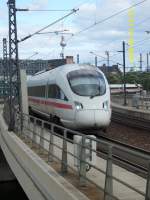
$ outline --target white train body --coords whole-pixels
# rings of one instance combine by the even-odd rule
[[[41,73],[39,73],[33,76],[29,77],[27,84],[28,86],[28,93],[29,105],[30,109],[35,111],[46,115],[52,118],[56,118],[60,120],[63,125],[69,128],[77,129],[98,128],[105,128],[109,125],[111,118],[110,95],[110,91],[109,86],[105,77],[103,73],[99,69],[92,66],[86,65],[68,64],[70,65],[64,65],[48,71]]]

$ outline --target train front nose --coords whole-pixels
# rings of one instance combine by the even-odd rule
[[[102,110],[79,110],[81,111],[76,111],[76,126],[79,128],[92,128],[92,127],[94,128],[105,127],[109,125],[110,121],[110,119],[108,111]]]

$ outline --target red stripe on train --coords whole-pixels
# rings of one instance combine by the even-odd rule
[[[47,100],[39,99],[37,99],[29,97],[28,100],[33,102],[36,103],[41,104],[48,105],[59,108],[66,109],[72,109],[72,105],[71,105],[60,103],[55,102]]]

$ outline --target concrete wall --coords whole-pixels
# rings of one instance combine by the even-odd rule
[[[3,153],[1,149],[0,150],[0,182],[11,181],[16,179],[6,160]]]
[[[150,111],[148,110],[140,110],[132,107],[122,106],[118,104],[114,103],[112,103],[112,110],[113,110],[120,113],[129,115],[130,116],[136,117],[142,120],[150,120]]]
[[[21,88],[22,102],[22,109],[23,113],[28,114],[29,114],[28,109],[28,102],[27,87],[27,80],[26,71],[24,70],[20,70],[21,78]]]

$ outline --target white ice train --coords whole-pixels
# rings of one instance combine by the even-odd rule
[[[29,109],[35,112],[46,115],[52,119],[50,120],[59,121],[66,127],[74,129],[78,129],[99,128],[105,129],[109,125],[111,118],[110,93],[109,85],[103,73],[97,68],[92,66],[86,65],[71,64],[67,64],[45,72],[40,72],[34,75],[29,77],[27,83],[28,87],[28,91]]]

